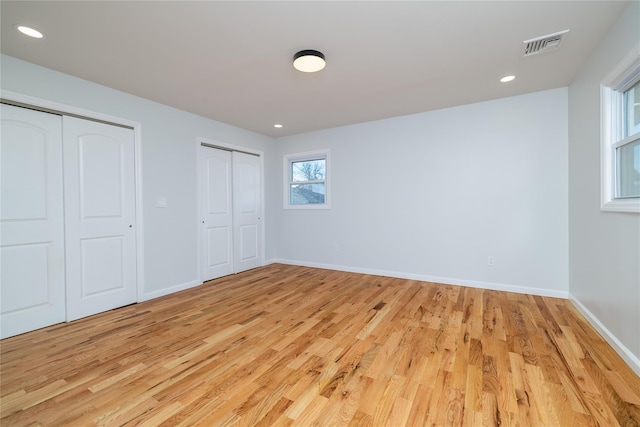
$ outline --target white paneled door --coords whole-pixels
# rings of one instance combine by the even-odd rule
[[[233,195],[234,269],[236,273],[260,266],[262,262],[261,249],[261,237],[262,233],[261,224],[261,172],[260,157],[239,152],[233,152]]]
[[[202,280],[205,281],[257,267],[262,264],[262,233],[261,220],[262,202],[260,157],[235,151],[230,151],[204,146],[200,146],[200,180],[202,213],[201,226],[201,250]]]
[[[67,310],[67,320],[72,320],[137,302],[136,260],[134,134],[131,129],[64,116],[63,121],[64,178],[65,182],[65,227]]]
[[[202,215],[201,223],[202,273],[202,280],[206,281],[233,273],[232,230],[232,152],[201,146],[200,150],[201,174],[200,178]]]
[[[1,302],[0,331],[3,338],[65,321],[65,301],[63,199],[62,125],[60,116],[2,104],[1,109],[1,138],[0,145],[1,167],[1,204],[0,267],[1,271],[0,298]]]

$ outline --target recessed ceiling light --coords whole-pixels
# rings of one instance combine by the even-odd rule
[[[281,128],[284,126],[281,124],[274,124],[274,128]]]
[[[315,72],[322,70],[326,66],[325,58],[324,54],[318,51],[314,50],[304,50],[298,52],[294,55],[294,59],[293,66],[299,71],[308,73]]]
[[[500,80],[500,82],[504,83],[509,82],[515,79],[515,76],[513,75],[507,75],[509,76],[502,77]]]
[[[45,36],[40,32],[32,28],[25,26],[16,26],[16,29],[22,33],[28,36],[35,38],[42,38]]]

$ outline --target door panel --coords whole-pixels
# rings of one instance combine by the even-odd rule
[[[71,117],[63,117],[64,133],[63,143],[64,149],[65,211],[67,270],[67,320],[72,320],[137,302],[135,219],[134,135],[133,130]]]
[[[10,106],[2,104],[1,109],[1,201],[0,216],[1,220],[0,251],[1,277],[0,336],[4,338],[64,321],[65,317],[63,208],[62,133],[61,116]]]
[[[114,237],[105,237],[99,238],[81,239],[81,292],[82,298],[92,297],[101,294],[120,291],[124,289],[126,285],[123,268],[126,264],[124,257],[124,240],[121,235]]]
[[[201,146],[200,150],[201,174],[200,178],[202,207],[201,232],[202,281],[206,281],[233,273],[232,254],[232,237],[231,166],[231,153],[227,151]]]
[[[258,227],[255,225],[249,224],[251,225],[243,225],[239,227],[240,233],[240,243],[241,241],[239,259],[242,261],[246,261],[251,260],[257,258],[258,254]]]
[[[226,266],[230,265],[229,253],[230,231],[230,227],[223,226],[221,227],[211,227],[207,229],[208,255],[208,260],[207,264],[209,268],[226,265]]]
[[[120,141],[109,136],[88,134],[81,137],[78,141],[79,175],[80,219],[107,217],[122,217],[122,205],[124,194],[126,176],[124,172],[125,165],[124,150],[128,147]]]
[[[218,214],[229,215],[231,210],[230,201],[230,153],[218,150],[215,152],[205,152],[206,191],[206,205],[208,214]],[[215,150],[210,148],[205,148],[205,150]]]
[[[48,275],[50,244],[44,243],[37,244],[5,245],[1,248],[2,254],[2,273],[3,285],[7,281],[7,285],[12,282],[20,284],[17,286],[3,286],[2,299],[2,313],[10,313],[47,306],[49,302],[49,289],[51,285]],[[25,289],[30,290],[25,293]]]
[[[260,157],[239,152],[233,152],[233,203],[234,269],[236,273],[257,267],[262,265],[262,228],[260,215],[262,210],[261,183],[261,170]]]
[[[4,115],[4,108],[20,108],[3,105],[3,116],[2,153],[3,157],[2,170],[3,183],[2,192],[2,219],[6,221],[15,220],[42,220],[47,218],[47,186],[48,150],[62,150],[58,142],[51,142],[52,135],[47,135],[46,129],[40,129],[28,123],[12,121]],[[60,121],[60,117],[52,118],[46,117],[55,121]],[[59,125],[56,131],[60,132]],[[61,152],[56,155],[61,156]]]

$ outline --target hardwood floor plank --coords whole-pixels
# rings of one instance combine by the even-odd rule
[[[10,426],[54,425],[67,426],[190,426],[194,425],[265,426],[422,426],[638,426],[640,422],[640,380],[567,300],[391,278],[275,264],[216,280],[182,292],[0,341],[0,424]]]

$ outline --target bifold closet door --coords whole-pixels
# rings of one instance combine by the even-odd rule
[[[64,259],[62,130],[61,116],[2,104],[1,109],[1,201],[0,208],[1,226],[0,245],[1,292],[0,329],[3,338],[65,321],[65,282]]]
[[[134,133],[131,129],[65,116],[63,123],[64,180],[67,320],[72,320],[137,302],[135,204]]]

